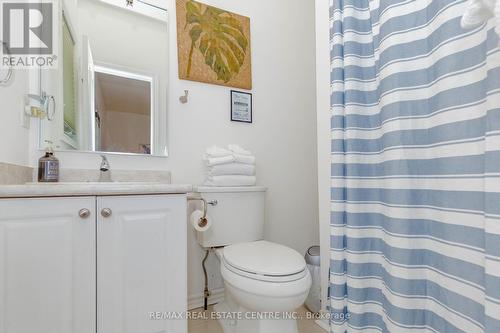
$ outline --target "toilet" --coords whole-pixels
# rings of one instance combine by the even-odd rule
[[[285,246],[263,240],[265,215],[265,187],[198,187],[197,191],[210,205],[208,211],[212,224],[211,228],[204,232],[197,232],[198,243],[205,248],[217,248],[215,252],[220,261],[221,272],[225,288],[225,300],[214,307],[225,333],[298,333],[297,316],[295,312],[306,300],[312,281],[304,259],[297,251]]]

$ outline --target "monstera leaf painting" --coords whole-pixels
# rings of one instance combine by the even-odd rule
[[[177,0],[177,19],[179,63],[179,77],[183,79],[247,89],[252,89],[250,35],[250,19],[239,15],[191,0]]]

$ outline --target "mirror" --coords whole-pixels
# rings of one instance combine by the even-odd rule
[[[166,132],[167,122],[168,50],[167,10],[152,1],[134,0],[62,0],[60,11],[59,65],[57,70],[41,70],[40,81],[40,96],[49,96],[47,116],[40,121],[40,149],[45,148],[47,141],[53,142],[55,150],[65,150],[167,156]]]

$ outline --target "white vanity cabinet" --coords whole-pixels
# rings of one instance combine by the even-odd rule
[[[75,198],[33,199],[0,199],[0,333],[23,333],[27,332],[60,333],[86,333],[95,331],[95,273],[96,269],[95,258],[95,198],[89,197]],[[87,219],[79,216],[79,212],[91,214]]]
[[[187,267],[186,222],[187,200],[186,196],[166,196],[101,197],[97,202],[98,219],[97,230],[97,333],[168,333],[187,332],[186,322],[178,320],[151,320],[150,313],[184,312],[187,308]]]
[[[90,333],[187,333],[187,324],[185,320],[152,320],[150,313],[185,312],[187,307],[186,228],[186,194],[181,194],[157,195],[84,197],[25,199],[0,199],[0,333]]]

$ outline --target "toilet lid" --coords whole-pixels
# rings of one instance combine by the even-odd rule
[[[225,248],[223,253],[224,259],[228,264],[240,270],[256,274],[271,276],[284,276],[297,274],[305,270],[306,266],[304,258],[296,251],[285,246],[265,241],[256,241],[258,242],[244,243],[232,245]]]

